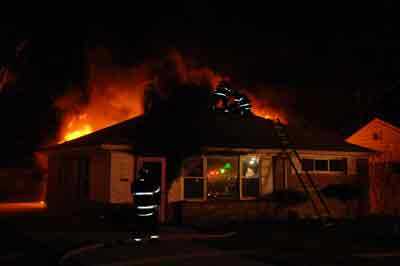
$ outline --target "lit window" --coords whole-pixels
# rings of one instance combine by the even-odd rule
[[[238,178],[238,157],[208,157],[207,160],[207,193],[208,199],[239,199]]]
[[[242,197],[245,198],[254,197],[258,197],[260,192],[260,163],[259,158],[251,156],[247,157],[244,157],[241,161],[241,170],[242,168],[241,181]]]

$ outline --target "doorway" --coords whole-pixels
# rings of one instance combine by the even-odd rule
[[[272,162],[273,160],[273,185],[274,191],[278,191],[287,189],[288,187],[288,176],[290,172],[291,167],[289,162],[287,158],[283,156],[274,156]]]

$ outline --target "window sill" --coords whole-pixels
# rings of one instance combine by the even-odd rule
[[[185,199],[182,201],[187,202],[198,202],[211,203],[222,202],[220,203],[227,202],[231,202],[248,201],[255,201],[263,199],[260,197],[241,197],[243,198],[231,199]]]
[[[257,200],[260,198],[258,197],[241,197],[240,200],[243,201],[250,201]]]
[[[328,174],[334,175],[341,174],[345,174],[345,171],[306,171],[310,174],[326,174],[330,175]],[[301,171],[301,174],[305,174],[305,171]]]

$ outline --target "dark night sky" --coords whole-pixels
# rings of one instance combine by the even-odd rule
[[[164,7],[154,3],[147,7],[136,6],[130,10],[129,15],[121,15],[116,19],[100,17],[91,20],[93,24],[71,22],[71,18],[62,22],[3,24],[0,39],[0,65],[7,64],[21,74],[18,82],[0,95],[0,116],[2,123],[0,146],[17,156],[28,154],[39,146],[41,140],[55,132],[58,117],[52,108],[52,102],[69,87],[84,80],[84,46],[93,47],[100,44],[110,49],[117,63],[131,65],[142,63],[147,57],[159,58],[169,49],[174,48],[221,73],[226,73],[245,86],[265,85],[278,90],[285,90],[296,97],[295,104],[291,108],[306,120],[322,127],[339,129],[342,134],[347,133],[362,121],[377,113],[394,120],[398,117],[397,107],[400,85],[395,83],[400,79],[400,33],[396,23],[397,16],[391,12],[396,8],[388,4],[361,6],[319,6],[289,5],[278,8],[239,4],[222,5],[210,4],[203,0],[199,5],[188,2],[187,4],[172,6],[168,4]],[[25,51],[24,59],[16,64],[14,57],[16,44],[25,39],[29,39],[29,45]],[[6,164],[11,160],[2,155],[0,161]]]

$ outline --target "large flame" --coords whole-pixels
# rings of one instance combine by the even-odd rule
[[[255,115],[263,118],[266,119],[277,121],[279,120],[281,123],[285,124],[289,123],[288,122],[283,112],[280,112],[271,108],[261,106],[257,104],[255,104],[252,108],[252,113],[255,114]]]
[[[143,101],[146,90],[149,86],[155,80],[164,75],[161,79],[168,79],[172,75],[174,79],[183,84],[188,82],[200,84],[206,82],[214,89],[223,77],[209,68],[205,67],[196,67],[179,53],[175,52],[170,53],[167,58],[170,66],[166,69],[162,67],[156,71],[154,65],[159,67],[160,63],[149,63],[130,68],[117,66],[113,64],[109,53],[103,49],[97,50],[89,54],[89,78],[86,90],[72,90],[67,94],[57,100],[55,106],[64,113],[60,129],[58,143],[61,143],[72,140],[109,126],[134,117],[143,113]],[[257,115],[269,119],[274,119],[278,118],[282,121],[286,121],[282,114],[270,109],[266,108],[253,99],[253,112]]]

